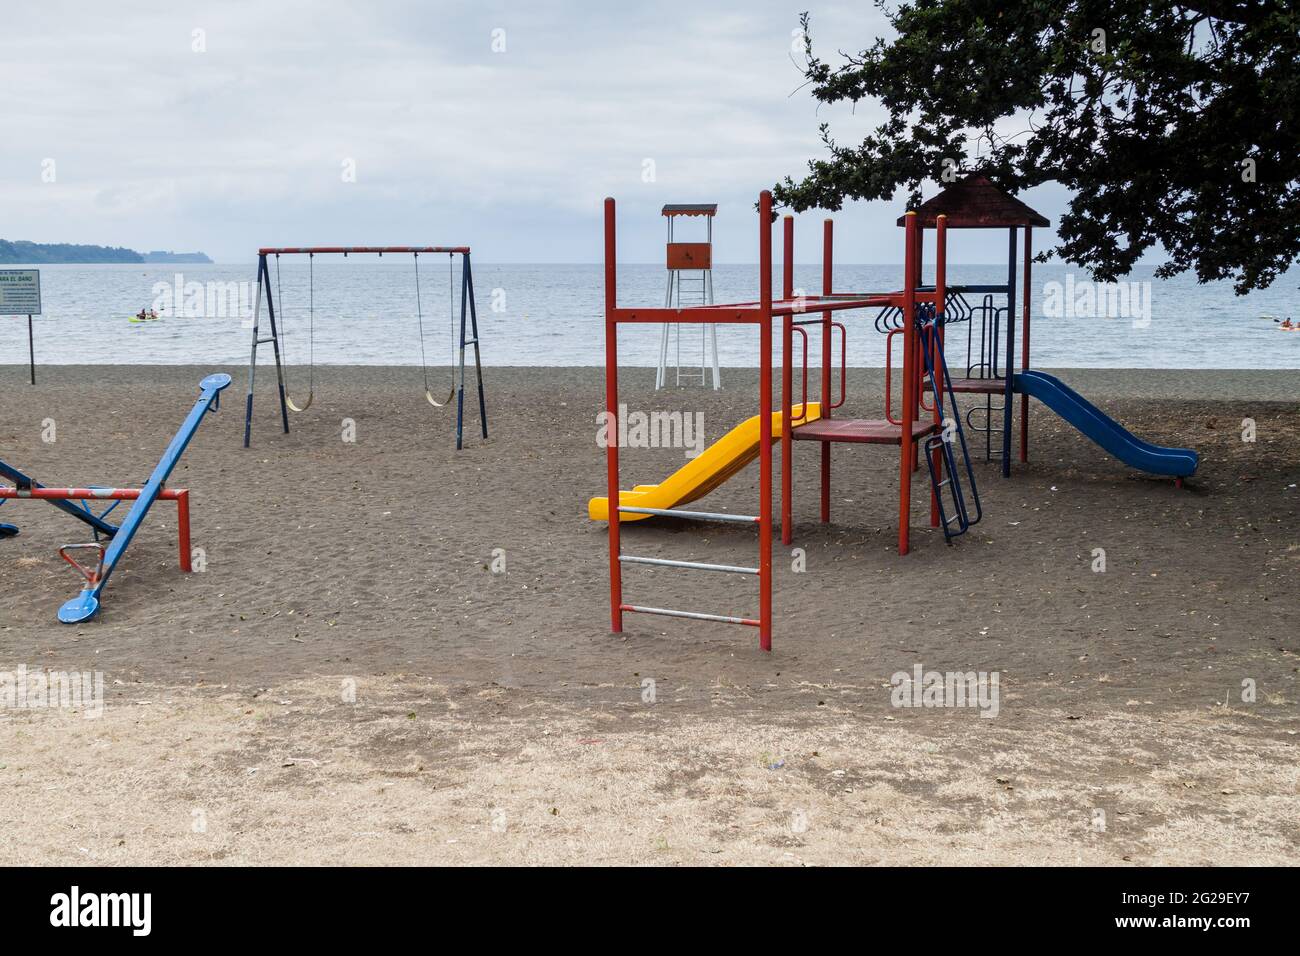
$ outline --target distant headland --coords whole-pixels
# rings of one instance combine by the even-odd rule
[[[168,251],[153,251],[142,253],[123,247],[108,247],[92,245],[57,243],[48,244],[19,241],[0,240],[0,264],[75,264],[130,263],[175,264],[182,263],[212,263],[211,259],[203,252],[179,253]]]

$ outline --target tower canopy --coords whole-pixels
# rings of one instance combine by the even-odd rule
[[[947,215],[947,228],[984,228],[1034,226],[1048,227],[1049,220],[1018,199],[994,184],[986,175],[972,173],[924,202],[916,211],[922,228],[934,228],[939,214]],[[904,226],[906,215],[898,217],[897,225]]]
[[[662,215],[670,218],[680,216],[697,216],[712,217],[716,215],[717,203],[712,204],[664,204],[662,211]]]

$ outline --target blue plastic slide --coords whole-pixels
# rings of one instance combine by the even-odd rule
[[[1013,391],[1036,398],[1110,454],[1127,465],[1151,474],[1184,477],[1194,474],[1198,465],[1198,455],[1194,450],[1158,446],[1139,439],[1055,377],[1038,371],[1027,371],[1013,375]]]

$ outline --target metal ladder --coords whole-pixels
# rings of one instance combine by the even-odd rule
[[[711,348],[712,356],[713,388],[718,391],[721,387],[717,342],[717,326],[713,324],[701,324],[701,356],[698,372],[693,369],[682,371],[682,322],[662,325],[659,361],[657,369],[655,388],[660,390],[666,385],[670,329],[675,333],[675,383],[678,387],[684,384],[706,385],[708,380],[709,354]],[[713,304],[712,269],[689,272],[682,270],[670,270],[665,300],[665,308],[681,308]]]
[[[964,534],[982,519],[982,507],[963,428],[961,414],[953,391],[938,327],[931,309],[919,316],[917,320],[925,371],[930,381],[932,395],[939,396],[936,378],[941,375],[952,416],[941,414],[943,424],[940,433],[927,439],[923,449],[946,543],[950,544],[954,538]],[[969,500],[964,490],[954,448],[956,442],[945,439],[948,420],[953,423],[953,431],[960,446],[969,488]],[[934,451],[941,451],[943,477],[936,471]],[[945,504],[945,488],[951,501]],[[972,502],[974,507],[974,517],[969,507]]]
[[[986,378],[1004,381],[999,374],[999,319],[1005,319],[1006,308],[994,307],[992,294],[986,294],[981,305],[970,310],[970,325],[968,329],[966,374],[968,378]],[[1005,396],[996,404],[992,394],[985,394],[983,405],[975,404],[966,411],[965,423],[972,431],[985,437],[985,460],[992,460],[993,436],[1002,434],[1004,427]],[[972,361],[975,331],[974,318],[979,315],[979,351],[976,361]],[[982,424],[976,420],[977,413],[982,414]]]
[[[619,564],[636,564],[756,576],[761,574],[760,568],[658,558],[619,553],[618,558]],[[760,524],[761,518],[757,516],[675,509],[660,509],[620,505],[617,510],[621,514],[635,514],[756,525]],[[758,627],[762,625],[760,620],[735,616],[629,604],[621,604],[622,611]]]

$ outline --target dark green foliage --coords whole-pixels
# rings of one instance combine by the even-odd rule
[[[41,244],[24,241],[12,241],[0,240],[0,263],[9,264],[106,263],[141,263],[145,258],[131,249],[61,243],[53,244]]]
[[[1188,3],[1084,0],[912,0],[887,13],[898,34],[832,66],[815,56],[810,38],[806,73],[815,98],[823,103],[876,101],[889,117],[857,146],[843,146],[821,126],[830,157],[809,163],[809,174],[799,183],[788,177],[773,190],[778,201],[795,209],[837,209],[845,199],[889,200],[901,186],[918,202],[922,182],[941,182],[946,158],[961,171],[980,170],[1012,193],[1053,180],[1069,188],[1074,196],[1060,221],[1058,255],[1109,281],[1127,273],[1145,251],[1160,246],[1168,257],[1156,273],[1164,277],[1192,269],[1201,281],[1232,278],[1239,293],[1267,286],[1300,256],[1300,10],[1283,0],[1203,0]]]

